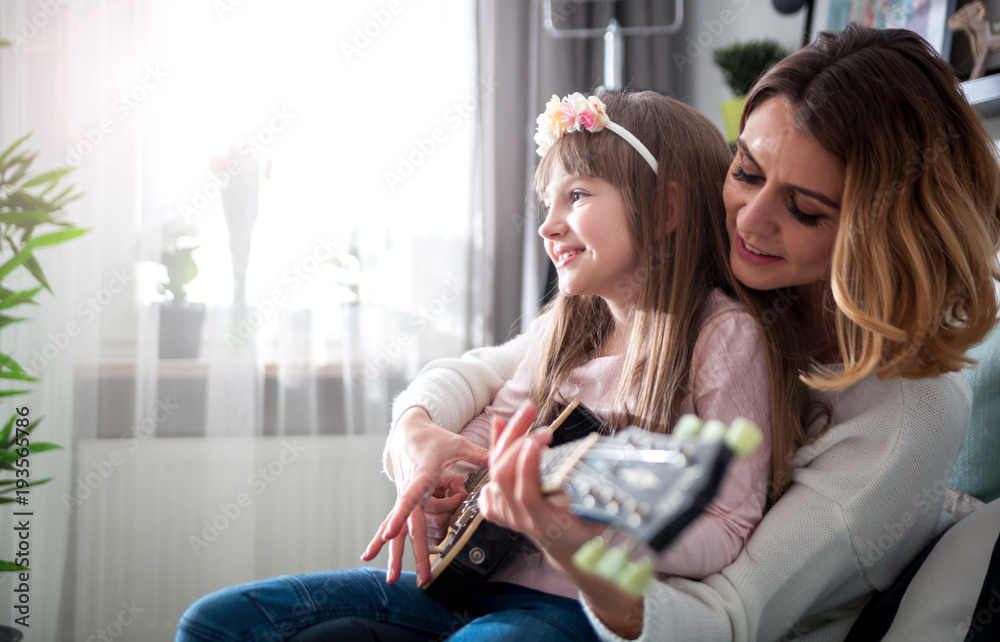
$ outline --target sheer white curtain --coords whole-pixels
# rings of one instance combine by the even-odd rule
[[[37,253],[56,294],[43,299],[31,322],[0,331],[0,345],[42,378],[29,397],[33,415],[46,415],[37,437],[67,446],[32,459],[32,474],[55,480],[33,491],[30,640],[77,640],[101,633],[114,639],[169,640],[181,608],[204,591],[239,580],[348,564],[391,500],[391,485],[378,478],[378,453],[392,396],[431,358],[459,353],[479,340],[484,323],[470,294],[478,240],[470,217],[474,127],[481,103],[496,86],[476,77],[475,6],[462,0],[329,2],[150,0],[143,2],[5,0],[0,6],[0,36],[16,43],[0,51],[0,146],[31,130],[39,170],[68,164],[83,198],[71,205],[66,218],[92,231],[75,242]],[[199,272],[185,287],[188,303],[168,302],[165,247],[187,252]],[[14,621],[15,577],[0,576],[1,621]],[[179,348],[164,337],[181,336],[177,316],[196,317],[194,347]],[[17,540],[10,510],[4,511],[0,548],[11,551]]]

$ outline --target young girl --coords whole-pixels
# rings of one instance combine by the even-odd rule
[[[720,133],[704,116],[680,102],[652,92],[631,93],[609,92],[600,98],[577,95],[553,99],[538,120],[539,165],[534,183],[547,213],[539,231],[559,274],[559,293],[514,378],[500,392],[489,409],[467,425],[463,434],[485,446],[492,418],[508,419],[525,398],[537,405],[539,422],[551,423],[564,403],[576,397],[616,428],[634,424],[663,433],[686,411],[728,423],[739,415],[752,419],[768,436],[771,422],[767,355],[754,320],[723,292],[731,290],[725,256],[725,217],[719,192],[731,155]],[[399,568],[390,569],[387,585],[367,569],[337,571],[263,581],[225,589],[197,601],[181,619],[177,640],[249,640],[289,634],[326,622],[308,635],[342,639],[360,628],[371,631],[388,624],[421,636],[455,634],[448,639],[594,639],[593,631],[577,599],[580,590],[603,591],[608,587],[565,566],[565,557],[601,530],[580,525],[546,541],[543,550],[518,550],[507,557],[489,581],[457,603],[440,604],[418,587],[429,580],[426,551],[417,547],[417,580],[397,583]],[[771,451],[766,446],[733,466],[717,499],[656,563],[661,573],[697,578],[719,571],[736,557],[767,505]],[[431,517],[431,526],[440,528],[449,511]],[[363,555],[372,560],[382,543],[378,540]],[[491,502],[483,503],[485,517],[503,522],[503,515],[485,513]],[[523,533],[537,541],[540,531]]]

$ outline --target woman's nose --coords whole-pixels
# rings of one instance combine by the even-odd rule
[[[736,221],[736,227],[742,233],[760,236],[767,236],[772,234],[777,230],[776,219],[776,213],[781,206],[780,202],[766,187],[749,195],[737,214]]]

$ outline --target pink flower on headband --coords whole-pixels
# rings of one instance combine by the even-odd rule
[[[605,106],[598,97],[592,96],[588,98],[577,92],[569,95],[560,100],[558,96],[554,94],[546,106],[546,110],[537,119],[537,132],[534,139],[538,147],[537,151],[540,156],[544,156],[552,145],[565,134],[585,130],[589,132],[598,132],[610,123]]]

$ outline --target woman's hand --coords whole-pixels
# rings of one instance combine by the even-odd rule
[[[423,586],[430,578],[428,531],[438,539],[446,532],[448,519],[464,498],[464,479],[461,473],[444,471],[454,462],[462,460],[481,467],[488,463],[487,451],[463,437],[435,425],[424,408],[414,407],[406,411],[395,424],[389,444],[389,462],[397,488],[397,501],[361,557],[368,562],[380,552],[385,542],[389,542],[387,582],[395,582],[400,576],[406,538],[411,539],[416,565],[418,583]]]
[[[496,420],[492,433],[490,456],[490,480],[479,496],[479,507],[485,519],[521,533],[530,538],[552,564],[578,586],[588,604],[609,628],[625,638],[634,639],[641,634],[643,626],[643,599],[624,592],[617,584],[598,576],[578,570],[572,562],[573,555],[580,546],[605,530],[605,525],[578,518],[570,513],[566,496],[561,494],[549,499],[541,494],[539,467],[542,453],[552,438],[548,431],[527,435],[535,417],[535,408],[526,401],[506,425]]]
[[[535,419],[535,408],[526,401],[506,424],[497,419],[493,425],[489,463],[490,481],[479,496],[479,507],[485,519],[524,534],[554,563],[567,564],[579,546],[604,530],[604,526],[585,521],[573,515],[568,508],[568,497],[563,494],[546,497],[540,492],[540,474],[539,469],[542,452],[551,440],[551,432],[544,430],[527,435]]]

